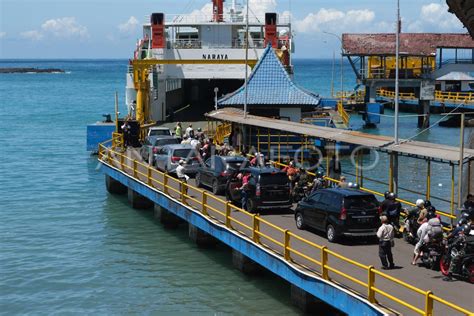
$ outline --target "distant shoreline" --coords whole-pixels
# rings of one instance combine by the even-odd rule
[[[53,68],[46,68],[42,69],[36,68],[28,68],[17,67],[13,68],[0,68],[0,74],[21,73],[65,73],[65,71],[61,69]]]

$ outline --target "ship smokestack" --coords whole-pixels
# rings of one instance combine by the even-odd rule
[[[278,46],[277,25],[277,14],[275,13],[266,13],[265,16],[265,45],[266,47],[270,43],[273,48],[277,48]]]
[[[152,49],[156,49],[165,48],[166,39],[165,38],[164,21],[164,17],[165,17],[163,13],[153,13],[150,20],[151,24],[152,38]]]
[[[213,0],[213,22],[223,22],[224,0]]]

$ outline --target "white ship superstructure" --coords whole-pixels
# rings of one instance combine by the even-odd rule
[[[251,68],[243,64],[224,64],[225,60],[246,60],[246,37],[248,24],[248,61],[255,61],[260,58],[265,48],[270,44],[276,50],[290,73],[291,71],[292,32],[289,18],[278,17],[277,13],[267,13],[261,18],[253,16],[248,18],[243,14],[242,6],[235,1],[224,11],[224,0],[213,0],[213,11],[211,15],[192,14],[188,15],[165,15],[161,13],[153,13],[148,23],[143,26],[143,38],[138,43],[134,55],[134,60],[143,60],[147,59],[169,61],[184,60],[184,64],[158,64],[149,69],[150,93],[149,99],[150,119],[156,121],[164,121],[175,113],[198,116],[213,108],[216,90],[220,97],[235,90],[245,82],[245,67]],[[136,100],[136,92],[133,79],[133,70],[131,66],[127,75],[126,100],[129,112],[133,113]],[[201,64],[205,60],[213,60],[215,64]]]

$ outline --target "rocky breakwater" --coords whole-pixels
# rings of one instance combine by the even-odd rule
[[[65,71],[61,69],[51,68],[39,69],[41,68],[23,68],[19,67],[21,68],[0,68],[0,74],[20,73],[64,73]]]

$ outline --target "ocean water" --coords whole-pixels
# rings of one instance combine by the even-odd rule
[[[0,67],[51,67],[65,69],[67,74],[16,74],[0,75],[0,106],[2,122],[0,129],[1,160],[0,167],[0,313],[6,315],[17,314],[126,314],[185,313],[246,315],[251,314],[300,314],[289,302],[289,288],[284,282],[269,274],[256,278],[248,278],[233,268],[229,249],[222,246],[214,250],[200,250],[188,240],[186,230],[167,230],[153,221],[151,213],[132,210],[125,198],[106,194],[104,178],[99,169],[95,158],[85,151],[86,124],[102,119],[101,114],[113,112],[114,92],[118,90],[120,101],[124,98],[126,60],[32,61],[0,61]],[[332,60],[295,60],[296,81],[307,88],[325,95],[330,93]],[[456,145],[458,141],[458,129],[435,129],[421,135],[419,139]],[[401,118],[401,138],[418,133],[414,118]],[[390,117],[384,117],[382,125],[371,133],[391,134],[393,129]],[[441,166],[433,166],[439,169],[436,175],[437,181],[445,185],[449,184],[449,173]],[[381,164],[371,172],[374,177],[384,178],[386,160],[381,157]],[[345,87],[355,86],[351,70],[346,68]],[[422,162],[406,162],[407,171],[423,169]],[[422,181],[413,180],[412,174],[402,180],[405,185],[423,185]],[[352,129],[363,131],[362,122],[356,115],[352,121]],[[450,195],[443,188],[435,192],[443,196]],[[125,113],[125,108],[122,104],[120,112]]]

